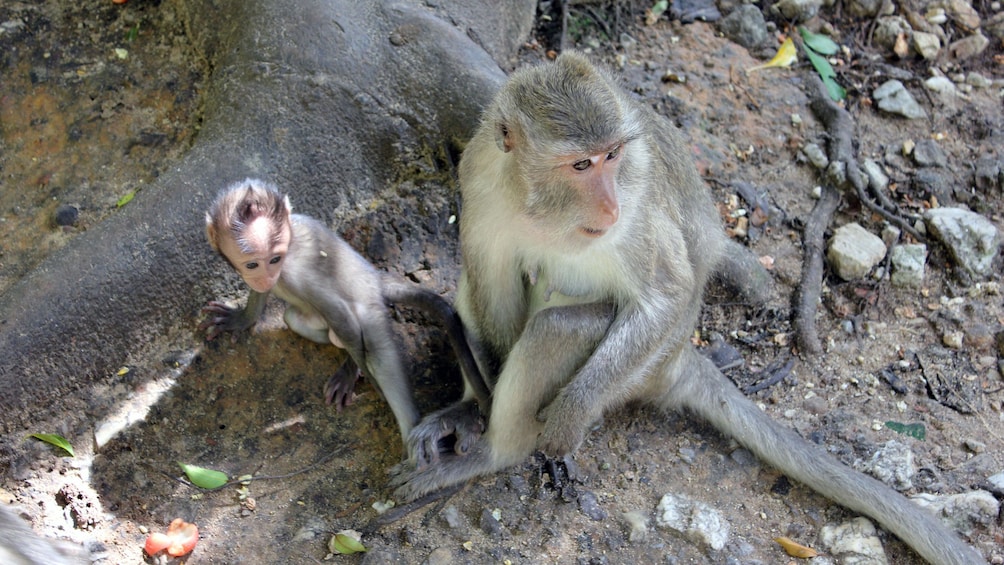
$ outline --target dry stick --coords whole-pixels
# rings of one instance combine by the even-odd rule
[[[465,487],[468,483],[462,483],[436,491],[414,501],[390,509],[374,518],[360,530],[365,535],[372,535],[381,529],[434,502],[440,501],[437,509],[442,507],[451,497]]]
[[[569,0],[559,0],[559,4],[561,12],[561,26],[559,46],[561,52],[565,52],[568,42],[567,38],[568,20]]]

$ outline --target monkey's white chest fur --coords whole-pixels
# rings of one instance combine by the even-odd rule
[[[597,246],[588,248],[579,253],[549,254],[544,249],[539,253],[527,249],[522,258],[522,267],[531,285],[529,307],[531,313],[550,307],[573,304],[579,304],[614,300],[620,293],[616,289],[623,287],[624,272],[623,267],[617,256],[606,252],[605,246],[598,242]]]

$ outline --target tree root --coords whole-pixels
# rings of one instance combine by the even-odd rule
[[[876,187],[869,195],[869,184],[864,178],[858,165],[853,142],[854,123],[849,113],[830,99],[820,79],[812,73],[806,82],[810,87],[810,108],[824,126],[829,137],[828,154],[832,174],[835,167],[843,167],[845,183],[849,184],[864,207],[873,212],[919,241],[925,241],[923,237],[899,211],[897,206]],[[795,319],[796,342],[802,351],[817,355],[822,349],[815,326],[815,314],[821,291],[823,268],[824,235],[840,202],[841,195],[837,188],[824,182],[821,196],[812,211],[803,229],[803,240],[804,256],[801,280],[797,292]]]

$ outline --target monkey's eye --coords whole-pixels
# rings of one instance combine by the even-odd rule
[[[591,161],[588,159],[583,159],[572,164],[573,168],[578,171],[583,171],[588,169],[591,165]]]
[[[270,259],[269,264],[273,265],[277,264],[282,260],[282,256],[281,255],[277,255]]]
[[[259,266],[257,262],[249,262],[245,264],[245,268],[248,270],[252,270],[257,268]]]
[[[611,160],[616,159],[619,155],[621,151],[623,145],[619,145],[616,147],[608,153],[606,158],[607,160]]]

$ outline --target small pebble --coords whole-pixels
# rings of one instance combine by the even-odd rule
[[[942,341],[945,346],[954,349],[961,349],[963,342],[963,332],[948,332],[943,335]]]
[[[973,453],[977,454],[982,453],[986,451],[986,444],[972,438],[965,440],[964,444],[967,449]]]

